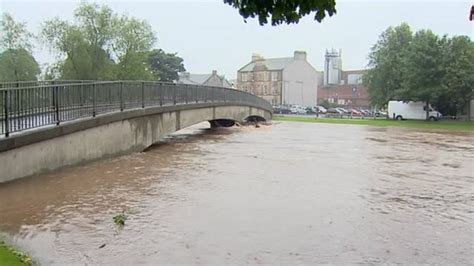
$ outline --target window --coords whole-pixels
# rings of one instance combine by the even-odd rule
[[[247,81],[247,74],[246,73],[242,73],[241,76],[242,81],[245,82]]]
[[[277,81],[278,79],[278,72],[271,72],[271,80],[273,81]]]

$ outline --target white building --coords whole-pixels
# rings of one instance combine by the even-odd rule
[[[266,59],[259,55],[254,54],[250,62],[238,70],[237,77],[237,89],[250,92],[265,99],[273,104],[295,104],[309,106],[314,106],[317,102],[317,89],[322,73],[317,71],[307,60],[306,52],[302,51],[295,51],[293,57],[273,58]]]
[[[339,85],[342,77],[341,74],[342,68],[341,51],[337,52],[337,51],[333,49],[329,52],[330,51],[326,50],[325,58],[324,75],[324,86],[331,85]]]

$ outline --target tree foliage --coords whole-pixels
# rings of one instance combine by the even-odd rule
[[[335,0],[290,0],[292,1],[284,0],[224,0],[224,3],[228,4],[239,10],[240,15],[245,18],[243,19],[258,17],[260,25],[267,24],[269,19],[270,19],[272,25],[278,25],[284,23],[290,24],[293,23],[298,23],[301,18],[309,14],[314,13],[314,19],[320,22],[325,18],[327,14],[331,16],[336,13],[335,5],[336,6]]]
[[[40,37],[42,42],[57,54],[59,60],[45,68],[44,79],[93,80],[154,80],[173,81],[177,80],[178,72],[185,70],[182,59],[173,54],[167,53],[160,49],[152,50],[157,38],[151,27],[146,21],[124,15],[115,14],[109,6],[81,2],[74,12],[74,18],[72,22],[56,18],[46,20],[42,23]],[[17,22],[9,15],[4,13],[0,25],[0,47],[3,51],[0,55],[0,79],[9,81],[26,80],[34,80],[40,72],[38,64],[31,53],[32,45],[31,40],[34,36],[27,31],[26,24]]]
[[[380,35],[378,42],[373,46],[369,55],[369,61],[368,65],[370,69],[364,77],[364,82],[367,86],[371,103],[376,106],[382,106],[386,105],[388,101],[395,98],[395,93],[399,88],[403,81],[402,72],[403,68],[399,67],[403,64],[405,52],[408,48],[412,38],[412,32],[408,24],[404,23],[396,27],[390,27]]]
[[[426,103],[426,119],[429,119],[429,104],[438,100],[442,93],[443,89],[444,66],[443,62],[442,45],[441,40],[433,33],[427,29],[416,32],[410,44],[404,54],[404,61],[401,68],[403,80],[399,89],[395,91],[395,96],[400,100],[407,101],[421,101]]]
[[[0,47],[4,50],[9,50],[24,49],[30,51],[32,47],[31,40],[34,36],[26,29],[26,23],[16,22],[12,16],[7,13],[3,13],[2,18],[0,24]]]
[[[444,62],[443,66],[445,73],[443,77],[443,83],[444,89],[437,103],[438,108],[449,113],[455,114],[456,110],[463,111],[468,107],[470,101],[474,96],[474,43],[466,36],[456,36],[451,39],[448,39],[444,46],[443,52],[444,58]]]
[[[58,51],[61,57],[58,67],[61,78],[68,79],[105,80],[120,79],[141,79],[145,80],[153,78],[147,63],[146,52],[151,49],[156,40],[156,36],[149,24],[145,21],[130,17],[117,15],[108,7],[82,2],[74,13],[75,22],[71,23],[57,18],[43,22],[41,35],[45,43],[50,45],[53,50]]]
[[[154,49],[149,53],[148,57],[148,61],[152,72],[156,79],[167,82],[173,82],[179,79],[178,73],[186,71],[183,63],[183,59],[180,57],[178,57],[176,53],[167,53],[161,49]]]
[[[6,13],[3,13],[0,25],[0,39],[1,41],[0,46],[2,50],[0,54],[0,81],[13,81],[36,80],[37,76],[40,72],[39,65],[31,54],[32,45],[31,40],[33,36],[26,28],[26,24],[21,22],[16,22],[13,17]]]
[[[432,104],[438,107],[443,114],[455,114],[465,109],[472,97],[472,84],[474,84],[474,46],[467,36],[457,36],[450,38],[446,36],[439,37],[429,30],[421,30],[413,34],[407,24],[403,24],[394,28],[390,27],[380,36],[378,41],[372,48],[369,58],[369,69],[363,79],[369,91],[369,96],[372,104],[378,106],[385,106],[389,100],[416,101],[423,101],[427,105]],[[427,119],[429,108],[427,108]]]
[[[0,81],[25,81],[36,80],[38,75],[40,74],[40,69],[38,64],[30,52],[24,49],[10,49],[0,54]]]

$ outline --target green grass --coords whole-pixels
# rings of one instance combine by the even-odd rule
[[[31,263],[31,259],[27,256],[11,247],[5,244],[4,242],[0,241],[0,266],[19,266],[30,265]]]
[[[383,126],[389,126],[406,127],[415,128],[438,129],[460,131],[474,131],[474,122],[445,120],[437,121],[408,120],[401,121],[385,119],[377,118],[379,119],[372,119],[368,118],[364,119],[356,118],[352,119],[348,118],[317,118],[313,116],[304,117],[292,116],[287,116],[275,115],[272,120],[279,121],[306,122],[321,123],[348,124],[360,125]]]

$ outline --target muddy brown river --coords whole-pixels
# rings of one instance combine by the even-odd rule
[[[266,264],[278,265],[315,264],[376,264],[383,263],[472,265],[474,261],[474,134],[399,128],[282,122],[275,122],[270,126],[233,128],[209,130],[204,123],[182,131],[144,152],[64,169],[48,174],[0,185],[0,230],[42,265],[126,265],[149,264],[221,265]],[[124,210],[128,218],[123,229],[118,229],[111,218]]]

